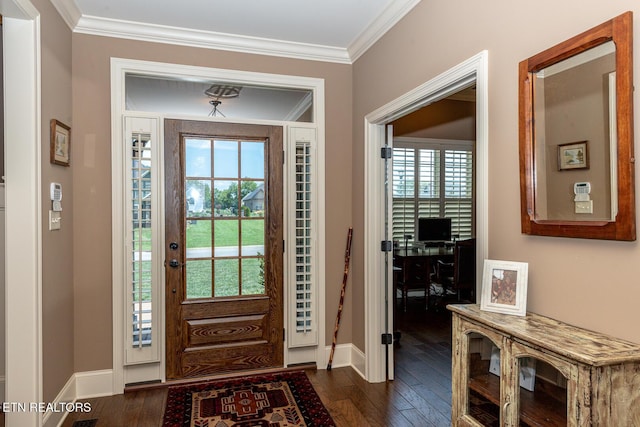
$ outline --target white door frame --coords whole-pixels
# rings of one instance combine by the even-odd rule
[[[385,331],[385,323],[393,325],[392,309],[385,314],[385,301],[393,301],[394,288],[390,286],[386,295],[384,289],[385,273],[388,281],[392,284],[392,271],[385,272],[384,253],[379,248],[385,234],[384,215],[385,211],[384,190],[384,162],[379,156],[385,141],[385,126],[398,118],[441,99],[475,83],[476,87],[476,197],[477,277],[481,277],[482,266],[488,252],[488,51],[483,51],[365,116],[365,203],[367,207],[365,215],[365,255],[364,272],[365,294],[365,347],[366,357],[365,376],[369,382],[384,382],[387,377],[386,359],[390,360],[389,377],[393,379],[393,346],[381,345],[381,335],[389,331]]]
[[[125,261],[123,232],[125,214],[122,210],[123,190],[125,173],[122,158],[123,115],[126,111],[125,100],[125,74],[130,73],[178,78],[198,78],[207,80],[232,82],[244,85],[259,85],[275,87],[292,87],[310,89],[313,93],[313,103],[314,127],[317,131],[316,140],[317,182],[317,200],[325,200],[325,151],[324,147],[325,129],[324,80],[318,78],[223,69],[119,58],[111,58],[111,115],[112,155],[112,218],[113,330],[113,394],[123,393],[125,382],[124,344],[125,340],[123,285],[126,281],[122,276]],[[318,344],[312,351],[318,366],[326,365],[325,332],[325,235],[320,231],[325,229],[325,212],[323,208],[317,210],[317,254],[315,270],[317,274],[317,328]],[[154,375],[165,381],[165,308],[164,291],[160,291],[157,301],[162,311],[160,318],[160,360],[155,367],[153,363],[136,365],[135,369],[143,370],[142,375]],[[216,121],[253,124],[267,124],[283,126],[285,141],[288,136],[286,122],[253,119],[249,120],[184,116],[173,114],[147,113],[156,116],[162,123],[164,118],[174,118],[204,121]],[[298,350],[305,356],[304,349],[291,348],[288,340],[284,343],[285,365],[291,362],[290,356]],[[287,262],[285,261],[284,306],[291,307],[287,288]],[[284,325],[288,328],[287,310],[284,311]],[[288,227],[288,218],[285,212],[285,228]],[[163,138],[162,124],[159,138]],[[300,124],[301,128],[310,124]],[[161,282],[164,289],[164,276]],[[164,204],[160,211],[164,212]],[[287,336],[294,332],[288,331]],[[164,230],[161,234],[164,240]],[[286,239],[291,240],[286,233]]]
[[[41,250],[42,242],[41,207],[41,149],[40,24],[39,13],[29,0],[0,0],[0,12],[3,16],[4,65],[6,222],[5,289],[5,356],[5,402],[42,402],[42,297],[41,293],[42,273]],[[22,425],[41,426],[43,421],[43,414],[36,411],[15,411],[5,413],[5,424],[10,425]]]

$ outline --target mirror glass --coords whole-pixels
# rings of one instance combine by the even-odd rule
[[[617,209],[616,155],[615,90],[615,44],[610,41],[533,73],[534,139],[537,181],[535,199],[535,218],[541,220],[555,220],[614,221]]]
[[[519,67],[519,115],[521,214],[522,232],[526,234],[565,237],[620,240],[636,240],[635,211],[633,125],[632,12],[627,12],[520,62]]]

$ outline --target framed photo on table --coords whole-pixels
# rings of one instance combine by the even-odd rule
[[[55,119],[52,119],[50,123],[51,130],[50,143],[50,161],[51,163],[63,166],[70,166],[70,145],[71,141],[70,134],[70,127],[62,123]]]
[[[522,316],[526,315],[527,286],[528,276],[528,263],[494,260],[485,260],[484,264],[482,288],[481,301],[481,310]]]

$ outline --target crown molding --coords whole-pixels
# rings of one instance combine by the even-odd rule
[[[71,30],[77,33],[186,46],[229,51],[345,64],[352,64],[391,28],[420,2],[420,0],[393,1],[379,17],[356,38],[346,49],[342,48],[230,34],[113,19],[87,15],[83,15],[74,0],[50,0]]]
[[[352,64],[361,56],[395,25],[422,0],[405,0],[403,1],[393,1],[378,18],[363,31],[348,47],[348,52]]]
[[[74,0],[51,0],[51,2],[54,6],[65,22],[71,30],[73,30],[82,16],[81,12]]]
[[[86,34],[129,39],[178,45],[247,53],[329,62],[344,63],[351,63],[346,49],[316,45],[237,35],[136,22],[110,19],[83,15],[75,27],[73,32]]]

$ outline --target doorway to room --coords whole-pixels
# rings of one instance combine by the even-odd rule
[[[389,180],[390,162],[379,159],[383,148],[393,148],[393,137],[387,133],[387,126],[408,115],[468,88],[475,87],[476,98],[475,109],[475,215],[476,261],[485,259],[487,251],[487,163],[488,147],[487,52],[483,51],[368,115],[365,119],[366,134],[365,203],[370,208],[365,215],[365,228],[372,231],[368,236],[365,252],[365,324],[369,325],[366,331],[366,375],[371,382],[379,382],[394,378],[394,352],[390,337],[393,331],[393,308],[395,300],[395,290],[393,286],[393,254],[390,243],[387,251],[380,251],[380,241],[391,241],[393,235],[392,224],[392,202],[385,197],[385,178]],[[482,262],[476,262],[476,278],[480,276],[477,271]]]

